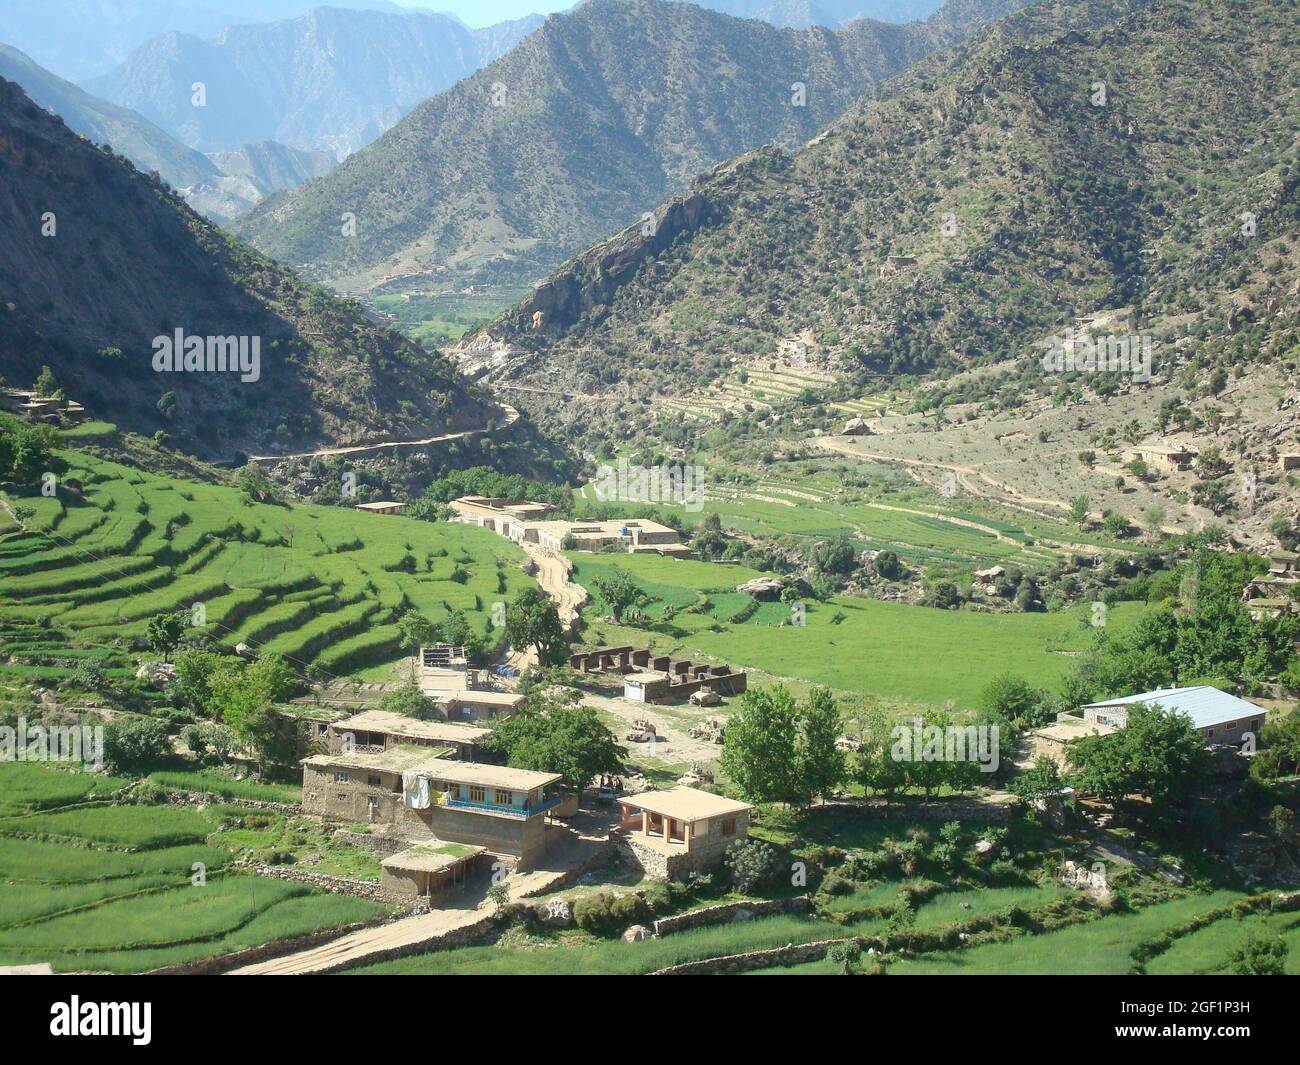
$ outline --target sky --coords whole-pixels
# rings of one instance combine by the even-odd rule
[[[469,25],[477,28],[535,13],[546,14],[566,10],[574,5],[574,0],[392,0],[403,7],[450,12],[456,15]]]

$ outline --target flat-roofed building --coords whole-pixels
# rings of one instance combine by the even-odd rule
[[[375,502],[356,504],[353,509],[365,512],[392,515],[399,514],[406,507],[405,503],[390,501]]]
[[[489,855],[485,848],[449,842],[433,842],[416,845],[381,860],[381,888],[398,895],[432,898],[445,894],[474,876]]]
[[[515,692],[467,690],[452,695],[443,707],[449,721],[490,721],[496,717],[513,715],[524,700],[524,696]]]
[[[348,748],[376,752],[403,745],[417,745],[449,750],[455,759],[474,762],[477,749],[491,734],[490,730],[452,721],[425,721],[382,710],[367,710],[350,717],[329,723],[329,753],[339,753]]]
[[[681,542],[681,536],[675,529],[648,519],[629,519],[602,521],[544,521],[532,523],[531,529],[536,531],[537,542],[541,547],[556,552],[563,550],[566,543],[571,543],[574,550],[597,552],[609,546],[618,546],[630,552],[645,550],[673,553],[679,548],[690,549]]]
[[[1061,715],[1054,723],[1032,731],[1028,735],[1031,749],[1035,758],[1044,755],[1053,759],[1063,768],[1067,765],[1066,751],[1069,745],[1081,737],[1092,735],[1107,735],[1117,731],[1113,725],[1087,721],[1080,717]]]
[[[731,844],[747,836],[752,808],[750,804],[680,785],[670,789],[649,791],[619,798],[621,824],[614,837],[617,843],[629,850],[648,875],[666,879],[675,879],[720,861]]]
[[[362,751],[313,756],[304,760],[303,809],[309,814],[391,826],[416,840],[434,839],[480,847],[528,865],[544,852],[548,842],[546,815],[560,804],[560,775],[449,759],[444,749],[403,745],[377,753]]]

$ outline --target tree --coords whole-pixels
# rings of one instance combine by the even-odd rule
[[[413,609],[408,609],[400,617],[398,623],[399,637],[402,647],[414,654],[422,647],[431,645],[437,642],[439,637],[438,629],[430,619],[423,614]]]
[[[1186,715],[1168,712],[1157,704],[1132,704],[1128,710],[1126,726],[1106,736],[1087,736],[1076,740],[1067,750],[1067,758],[1074,772],[1070,782],[1081,792],[1095,795],[1117,807],[1127,795],[1140,795],[1150,800],[1153,813],[1161,818],[1190,799],[1209,773],[1209,759],[1202,737]]]
[[[546,594],[537,588],[526,588],[507,607],[505,630],[506,638],[510,645],[518,650],[532,645],[537,651],[539,663],[544,666],[561,664],[565,659],[569,642],[555,605]]]
[[[810,562],[816,572],[833,576],[844,576],[852,573],[856,563],[856,553],[852,540],[846,535],[841,533],[833,538],[816,543],[812,549]]]
[[[751,838],[736,841],[727,850],[723,860],[734,886],[742,893],[749,894],[774,881],[780,870],[780,862],[775,849],[765,842]]]
[[[745,800],[751,802],[783,802],[798,805],[806,800],[807,790],[798,779],[799,710],[793,694],[782,684],[772,688],[745,692],[736,711],[728,722],[720,762],[721,768]]]
[[[491,884],[488,889],[487,896],[494,906],[496,915],[500,917],[510,902],[510,890],[508,884],[503,881]]]
[[[237,659],[226,660],[210,677],[211,705],[215,717],[227,726],[240,741],[255,750],[262,760],[276,766],[291,764],[297,753],[297,729],[276,711],[275,704],[289,698],[296,686],[295,677],[286,662],[277,655],[264,655],[247,664]]]
[[[906,786],[906,764],[893,757],[894,738],[893,734],[894,722],[879,705],[872,705],[862,716],[861,747],[858,752],[857,763],[857,779],[868,792],[883,794],[888,802],[900,790]]]
[[[1089,500],[1087,496],[1080,495],[1071,499],[1069,514],[1071,520],[1077,525],[1081,527],[1086,526],[1088,519]]]
[[[226,660],[224,656],[211,652],[195,650],[185,650],[176,656],[176,685],[172,696],[178,705],[197,713],[210,714],[211,693],[210,680],[213,674]]]
[[[1009,783],[1010,791],[1031,807],[1057,793],[1063,787],[1059,767],[1055,760],[1048,756],[1041,754],[1030,767],[1019,774]]]
[[[1260,932],[1252,933],[1244,944],[1235,950],[1230,963],[1230,971],[1235,975],[1285,975],[1288,946],[1283,936],[1267,928]]]
[[[1165,509],[1158,505],[1150,505],[1143,510],[1142,525],[1146,532],[1153,536],[1158,536],[1161,532],[1166,515]]]
[[[1043,695],[1022,678],[1008,672],[1003,672],[993,677],[982,690],[978,698],[978,708],[1010,722],[1026,721],[1037,725],[1033,719]]]
[[[565,785],[581,796],[582,791],[596,776],[622,773],[627,750],[619,745],[616,736],[601,722],[594,707],[571,704],[539,694],[522,707],[514,717],[494,722],[492,735],[486,744],[490,749],[504,755],[510,767],[561,774]]]
[[[862,952],[860,944],[855,940],[847,940],[830,945],[825,958],[840,969],[840,975],[856,975]]]
[[[186,616],[180,612],[152,616],[147,623],[146,634],[151,649],[164,656],[164,661],[170,661],[170,656],[180,644],[186,627]]]
[[[877,574],[884,580],[895,581],[905,578],[908,570],[902,564],[897,554],[891,550],[882,550],[874,559],[872,564]]]
[[[282,497],[278,487],[261,467],[255,463],[248,463],[235,474],[235,483],[248,501],[253,503],[282,504]]]
[[[621,624],[624,610],[639,603],[642,597],[641,589],[622,568],[615,567],[606,575],[594,577],[591,582],[592,586],[608,608],[615,624]]]
[[[827,688],[818,686],[813,689],[801,710],[800,735],[796,772],[809,797],[824,797],[837,789],[844,779],[846,771],[846,756],[836,745],[841,733],[841,717],[838,703]]]
[[[44,365],[40,374],[33,385],[33,391],[38,397],[47,398],[58,398],[62,396],[63,392],[48,365]]]
[[[60,444],[57,433],[50,425],[32,424],[0,415],[0,480],[9,480],[19,484],[29,484],[45,473],[63,473],[68,466],[54,451]]]
[[[410,679],[395,689],[384,694],[379,702],[379,709],[424,721],[436,720],[445,717],[435,702],[423,694],[418,683],[414,679]]]

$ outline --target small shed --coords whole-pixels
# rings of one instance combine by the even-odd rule
[[[432,898],[463,884],[470,878],[479,859],[487,852],[484,847],[438,841],[416,845],[382,860],[381,888],[399,895]]]

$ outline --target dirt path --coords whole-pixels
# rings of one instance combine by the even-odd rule
[[[583,691],[583,702],[608,712],[631,726],[636,719],[644,719],[654,723],[657,739],[654,744],[633,743],[620,739],[637,758],[656,758],[675,763],[711,762],[717,759],[721,750],[720,745],[690,738],[687,726],[654,705]],[[730,710],[722,705],[699,710],[700,719],[711,716],[726,719]]]
[[[489,921],[495,906],[487,897],[488,882],[484,881],[467,887],[448,898],[444,906],[427,913],[345,935],[313,948],[234,969],[227,975],[297,975],[324,972],[357,965],[392,951],[418,946],[457,930]],[[574,870],[592,862],[607,845],[607,841],[554,828],[570,837],[553,844],[537,869],[522,873],[512,872],[505,879],[512,901],[546,893],[558,887]]]
[[[1023,496],[1013,487],[990,476],[982,469],[971,466],[944,463],[865,451],[832,437],[817,437],[812,441],[823,449],[848,456],[902,465],[911,469],[924,468],[955,472],[958,483],[971,495],[1039,517],[1054,521],[1060,519],[1061,515],[1037,510],[1035,506],[1048,506],[1068,512],[1070,504],[1064,501]],[[1042,542],[1079,553],[1095,554],[1113,550],[1096,545],[1076,543],[1040,538]],[[961,519],[927,513],[928,516],[993,533],[1003,540],[1007,539],[992,528]],[[992,492],[986,490],[985,485],[997,490]],[[901,509],[886,507],[882,509]]]
[[[304,452],[275,455],[249,455],[249,462],[270,463],[286,460],[350,455],[354,456],[379,452],[384,450],[420,446],[463,439],[487,433],[495,433],[511,426],[519,417],[519,413],[515,408],[502,404],[501,409],[503,413],[501,419],[485,427],[419,439],[357,445]]]

